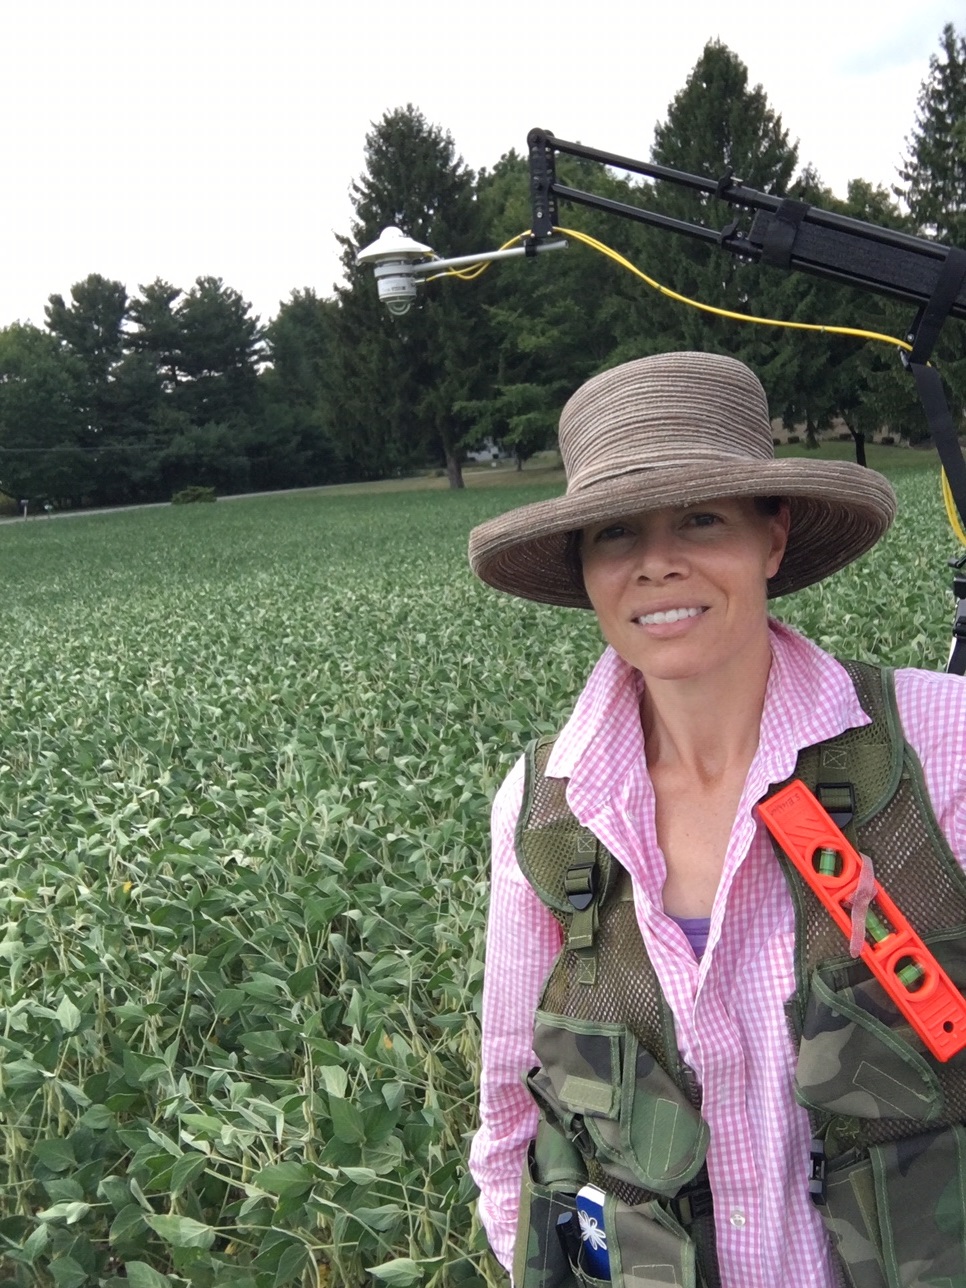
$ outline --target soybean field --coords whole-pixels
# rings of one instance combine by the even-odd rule
[[[477,1225],[466,1156],[475,1116],[490,798],[529,738],[560,726],[601,646],[593,618],[503,597],[475,583],[465,559],[472,524],[550,489],[493,486],[462,491],[323,492],[0,525],[0,1280],[28,1288],[280,1288],[284,1285],[484,1286],[504,1282]],[[897,474],[901,519],[880,546],[832,581],[776,604],[777,614],[840,655],[941,669],[953,610],[946,557],[956,553],[933,469]]]

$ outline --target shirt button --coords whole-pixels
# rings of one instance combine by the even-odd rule
[[[734,1228],[739,1229],[743,1228],[746,1223],[746,1217],[744,1211],[739,1208],[735,1208],[730,1215],[730,1223]]]

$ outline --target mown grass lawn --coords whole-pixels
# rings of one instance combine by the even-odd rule
[[[6,1177],[0,1200],[0,1266],[16,1285],[267,1288],[296,1283],[474,1285],[499,1280],[474,1222],[465,1153],[474,1118],[489,799],[530,736],[559,726],[601,646],[591,617],[514,601],[478,586],[465,565],[467,531],[480,519],[559,489],[559,482],[529,483],[525,477],[463,491],[321,492],[0,526],[0,807],[0,1138]],[[952,606],[946,557],[955,553],[932,470],[897,474],[903,511],[894,532],[855,567],[777,607],[782,616],[840,654],[936,668],[945,662]]]

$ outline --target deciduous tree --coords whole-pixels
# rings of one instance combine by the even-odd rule
[[[77,360],[50,335],[31,325],[14,324],[0,332],[0,489],[16,498],[78,505],[93,485],[93,454],[84,448],[86,421],[76,395],[82,376]]]
[[[340,390],[339,385],[340,364],[336,346],[337,303],[319,298],[311,289],[295,290],[265,331],[267,365],[260,379],[262,397],[258,428],[250,447],[253,477],[261,488],[335,483],[346,476],[339,443]]]

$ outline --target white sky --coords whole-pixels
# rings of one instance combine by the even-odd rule
[[[202,273],[223,277],[266,322],[297,286],[328,295],[340,272],[334,233],[349,230],[349,183],[362,171],[365,134],[385,111],[412,102],[450,134],[470,167],[492,166],[511,147],[524,152],[528,130],[536,126],[611,152],[647,159],[655,129],[710,38],[719,38],[742,59],[799,146],[800,163],[813,162],[825,183],[843,197],[850,177],[891,186],[915,117],[916,97],[946,21],[966,30],[966,0],[807,0],[803,5],[727,4],[717,0],[601,0],[544,5],[494,0],[480,6],[425,0],[411,7],[379,0],[356,6],[325,0],[0,0],[0,118],[3,134],[0,276],[0,327],[17,319],[43,325],[45,300],[94,272],[123,281],[130,292],[159,276],[187,289]]]

